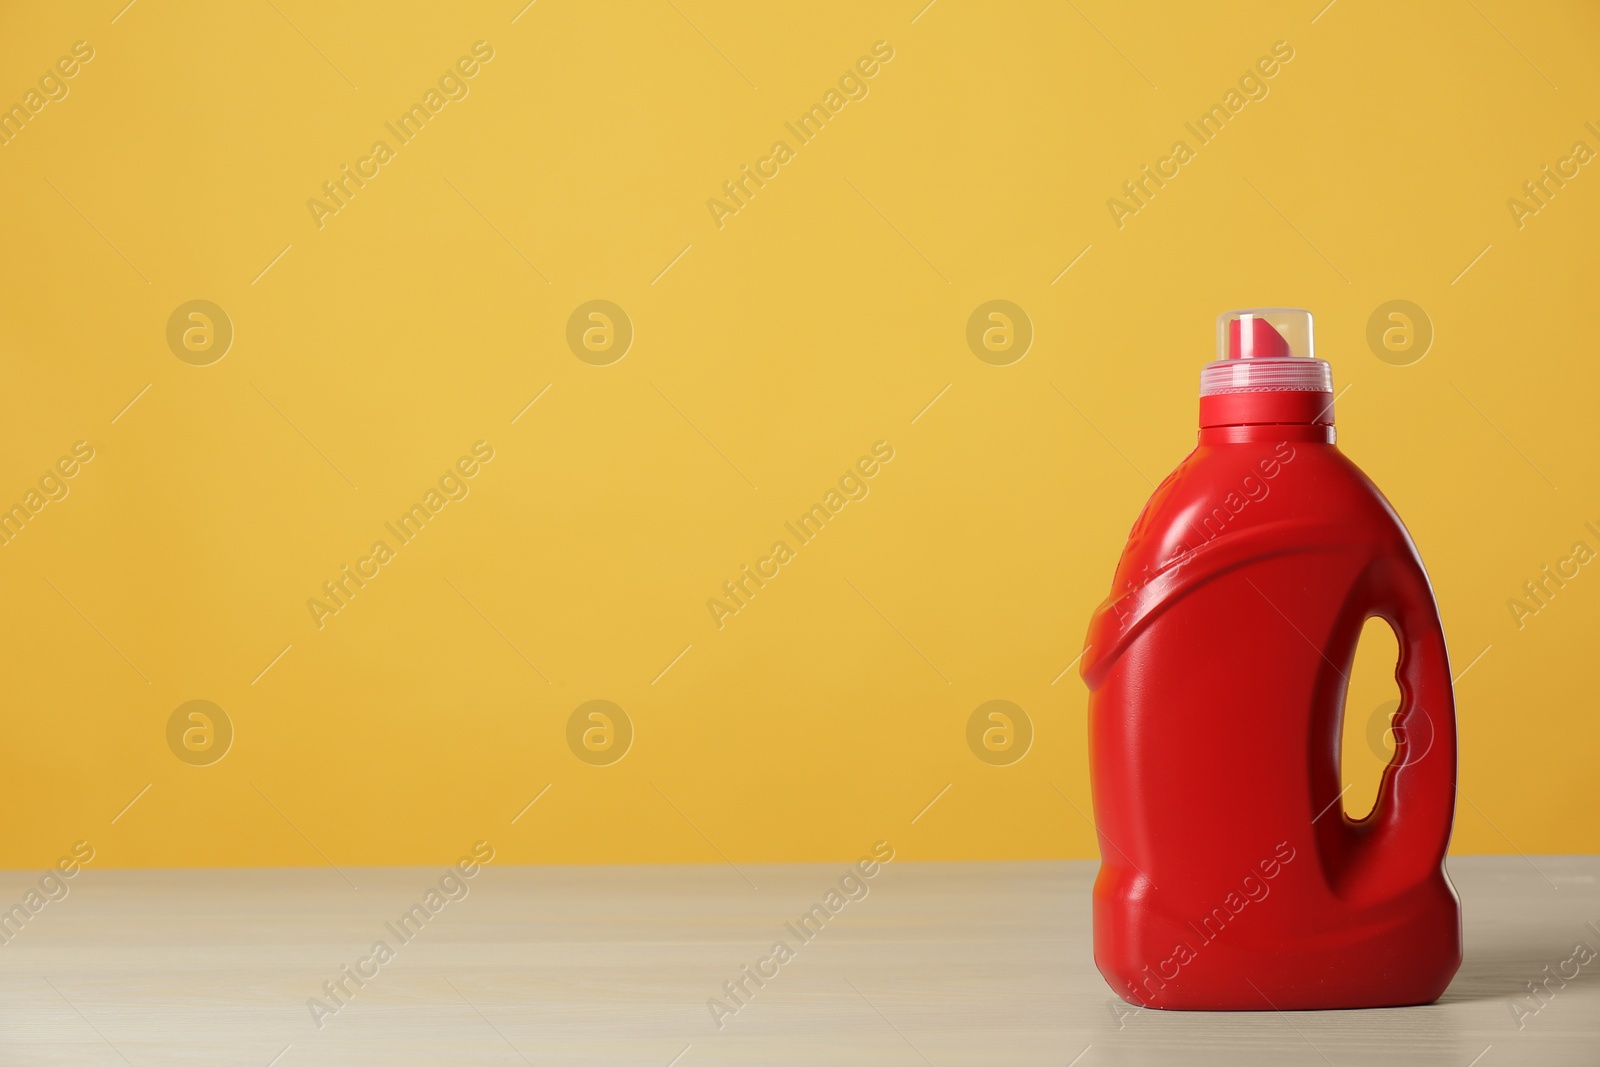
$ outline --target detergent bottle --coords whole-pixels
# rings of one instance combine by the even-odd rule
[[[1218,358],[1201,370],[1199,444],[1156,490],[1130,533],[1109,596],[1092,617],[1080,670],[1089,690],[1090,771],[1102,864],[1093,892],[1094,953],[1098,969],[1123,999],[1152,1008],[1246,1010],[1359,1008],[1427,1003],[1441,995],[1461,963],[1461,905],[1442,867],[1453,820],[1457,755],[1453,694],[1445,641],[1429,581],[1408,532],[1378,488],[1335,446],[1331,368],[1314,354],[1312,317],[1306,310],[1265,308],[1225,312],[1218,320]],[[1346,685],[1362,626],[1372,616],[1388,621],[1401,645],[1396,677],[1403,697],[1393,719],[1395,748],[1370,815],[1352,820],[1341,806],[1340,751]]]

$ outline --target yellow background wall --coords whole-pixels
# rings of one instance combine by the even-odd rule
[[[1598,175],[1586,165],[1540,211],[1515,218],[1506,202],[1581,142],[1600,150],[1599,15],[1584,4],[1270,5],[822,4],[790,9],[702,0],[391,5],[367,15],[301,0],[209,5],[10,5],[0,17],[0,102],[19,101],[81,40],[94,54],[0,151],[7,242],[0,266],[0,504],[18,503],[81,440],[94,455],[0,552],[0,679],[5,695],[0,864],[39,867],[88,839],[101,865],[440,863],[487,838],[505,862],[735,862],[846,858],[885,838],[907,859],[1093,856],[1082,687],[1070,665],[1142,501],[1193,444],[1197,379],[1219,310],[1256,304],[1311,307],[1336,378],[1341,445],[1392,498],[1432,570],[1457,671],[1463,759],[1457,852],[1594,852],[1600,571],[1589,565],[1519,627],[1507,602],[1600,526],[1594,413]],[[707,605],[879,441],[894,451],[856,499],[719,630]],[[317,625],[307,605],[480,440],[494,457],[346,606]],[[594,298],[622,307],[635,334],[622,360],[598,367],[568,348],[568,317]],[[966,741],[973,709],[998,698],[1025,709],[1032,747],[1006,767],[980,762]],[[619,763],[582,763],[567,742],[573,709],[596,698],[623,708],[634,738]],[[980,361],[965,338],[973,309],[996,298],[1023,308],[1035,336],[1022,360]],[[220,306],[235,334],[223,359],[193,366],[168,346],[168,318],[192,299]],[[224,759],[196,767],[169,745],[169,719],[191,699],[220,706],[234,734]],[[385,130],[481,40],[494,54],[408,145]],[[808,145],[785,130],[881,40],[894,54]],[[1281,40],[1293,56],[1207,145],[1186,130]],[[1428,352],[1374,353],[1368,318],[1392,299],[1418,305],[1435,334]],[[1120,228],[1106,202],[1182,138],[1195,157]],[[1389,690],[1379,658],[1364,651],[1348,754],[1354,779],[1376,773],[1364,730]],[[706,204],[782,138],[795,156],[734,215]],[[395,154],[336,214],[307,202],[384,139]]]

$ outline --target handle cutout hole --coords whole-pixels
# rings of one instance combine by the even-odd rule
[[[1352,820],[1366,818],[1375,804],[1384,769],[1391,760],[1395,748],[1392,720],[1399,706],[1400,692],[1395,676],[1399,653],[1398,638],[1385,620],[1375,617],[1367,619],[1362,629],[1350,675],[1343,715],[1340,761],[1340,780],[1343,810]]]

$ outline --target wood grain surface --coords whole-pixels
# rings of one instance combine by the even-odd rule
[[[1466,857],[1450,863],[1465,909],[1467,961],[1443,999],[1430,1007],[1346,1012],[1200,1014],[1136,1011],[1115,998],[1092,964],[1088,916],[1094,862],[887,864],[871,879],[839,886],[848,865],[481,868],[473,878],[439,885],[446,870],[412,868],[84,871],[0,945],[0,1064],[121,1065],[590,1064],[690,1067],[703,1064],[956,1065],[1258,1064],[1591,1065],[1600,1063],[1600,958],[1578,964],[1574,945],[1600,943],[1600,857]],[[789,929],[834,889],[844,903],[808,941]],[[763,960],[770,976],[735,1010],[723,987]],[[11,870],[0,876],[0,902],[22,901],[40,875]],[[322,987],[358,964],[371,976],[336,1004]],[[1542,1002],[1527,987],[1562,970],[1577,977],[1551,980]],[[397,919],[418,903],[428,917],[401,931]],[[785,963],[770,959],[779,939],[795,950]],[[370,955],[379,940],[393,951],[384,963]],[[337,1010],[313,1018],[312,997]],[[713,1020],[712,997],[731,1009]]]

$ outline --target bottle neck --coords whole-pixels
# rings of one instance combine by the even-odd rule
[[[1199,417],[1202,443],[1221,443],[1246,440],[1282,440],[1333,441],[1333,393],[1318,389],[1280,389],[1212,393],[1200,396]]]
[[[1205,365],[1201,370],[1199,416],[1202,444],[1285,440],[1332,443],[1334,417],[1331,366],[1316,358],[1271,355],[1219,359]]]
[[[1198,443],[1202,445],[1213,445],[1285,441],[1334,444],[1336,440],[1335,428],[1328,424],[1282,423],[1255,423],[1235,425],[1203,426],[1198,433]]]

